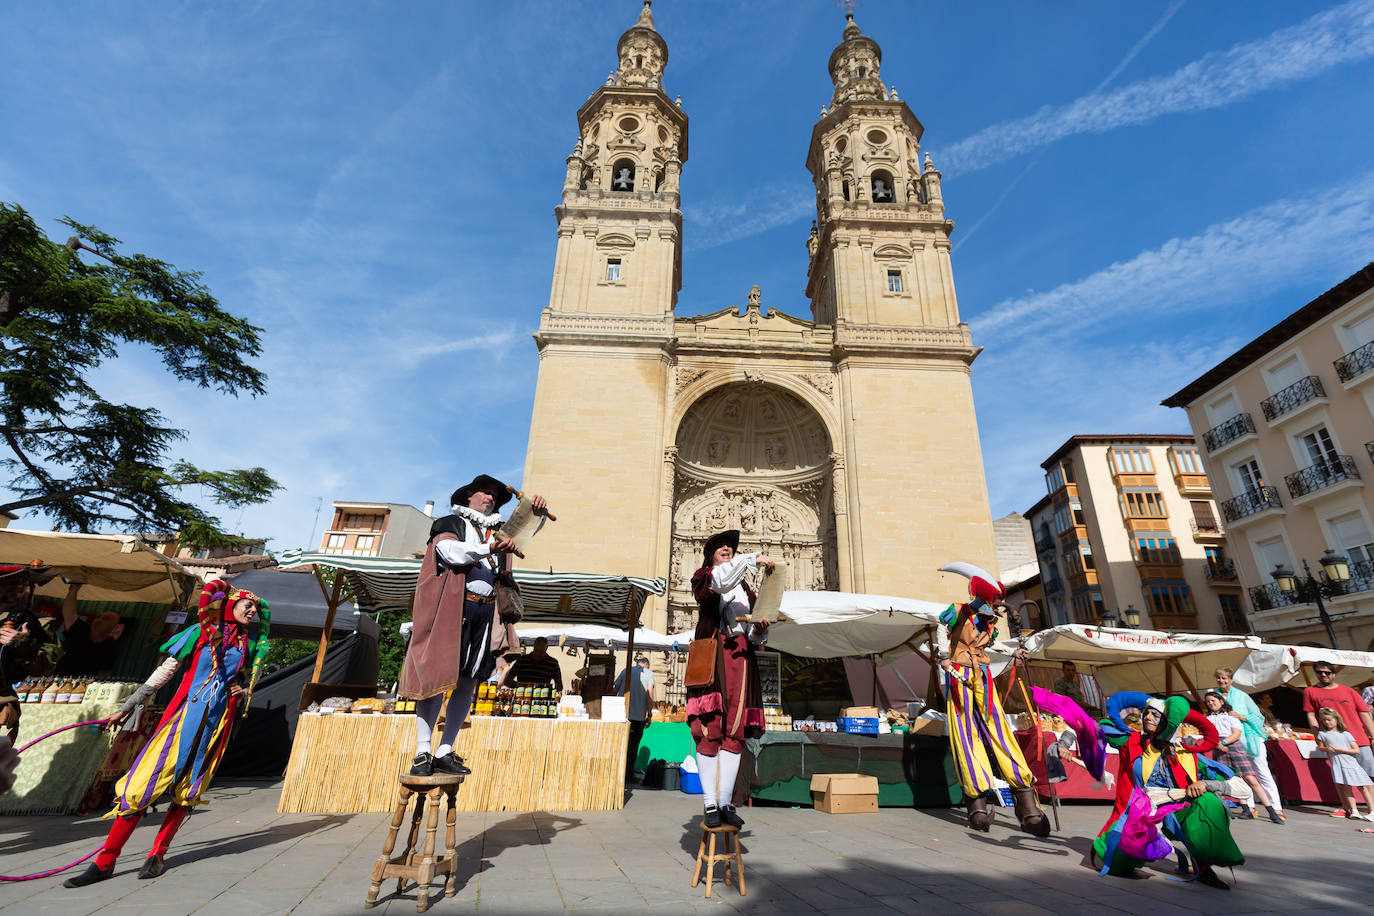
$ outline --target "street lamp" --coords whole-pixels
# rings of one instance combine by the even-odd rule
[[[1320,561],[1324,582],[1320,582],[1313,576],[1306,558],[1302,559],[1303,577],[1298,577],[1293,570],[1280,563],[1275,568],[1271,574],[1279,590],[1299,601],[1316,603],[1318,617],[1301,619],[1299,623],[1320,620],[1324,627],[1332,649],[1338,648],[1332,624],[1333,618],[1327,611],[1322,598],[1324,592],[1341,595],[1344,591],[1344,583],[1351,578],[1347,557],[1338,554],[1328,547]]]
[[[1127,628],[1138,628],[1140,624],[1140,614],[1139,610],[1134,608],[1133,604],[1128,604],[1128,607],[1122,612],[1122,616],[1124,624]]]
[[[1117,617],[1109,610],[1104,610],[1100,617],[1100,626],[1104,628],[1116,628],[1117,624]]]

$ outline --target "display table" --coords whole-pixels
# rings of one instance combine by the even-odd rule
[[[962,803],[962,791],[946,737],[920,734],[858,735],[834,733],[773,731],[746,742],[746,763],[740,770],[751,775],[752,798],[811,806],[810,784],[812,775],[827,773],[859,773],[875,777],[879,784],[878,805],[888,807],[946,807]]]
[[[1315,741],[1303,741],[1270,739],[1265,744],[1271,772],[1285,802],[1307,802],[1340,805],[1339,796],[1331,774],[1330,764],[1323,752],[1317,751]]]
[[[458,811],[554,811],[617,810],[624,805],[624,775],[629,723],[594,720],[548,719],[471,716],[454,748],[472,770],[458,795]],[[409,769],[413,762],[416,730],[414,715],[305,714],[300,715],[278,807],[282,813],[336,813],[391,812],[395,804],[398,774]]]
[[[652,721],[647,723],[640,742],[637,758],[630,769],[645,770],[651,760],[659,759],[672,764],[680,763],[695,752],[695,743],[691,734],[690,726],[681,722],[664,722]]]
[[[1080,763],[1065,761],[1067,780],[1054,784],[1055,794],[1059,800],[1088,800],[1115,803],[1115,789],[1103,783],[1097,786],[1088,772]],[[1052,799],[1045,763],[1044,749],[1057,740],[1053,732],[1042,732],[1043,746],[1039,756],[1034,748],[1034,730],[1016,731],[1015,736],[1022,751],[1033,772],[1038,795],[1045,800]],[[1105,771],[1115,777],[1119,766],[1116,748],[1108,746]]]
[[[67,730],[42,741],[22,754],[22,764],[15,770],[16,780],[10,792],[0,796],[0,814],[67,814],[75,811],[87,792],[110,751],[114,736],[92,727]],[[22,703],[19,740],[20,746],[60,727],[78,722],[107,718],[118,710],[123,700],[136,685],[120,683],[93,684],[82,704]]]

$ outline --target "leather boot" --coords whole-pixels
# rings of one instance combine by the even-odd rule
[[[1012,790],[1014,799],[1014,809],[1022,831],[1038,837],[1044,837],[1049,835],[1051,831],[1051,824],[1038,803],[1034,788],[1015,788]]]
[[[968,812],[968,826],[972,829],[983,832],[988,832],[996,813],[989,809],[986,796],[980,795],[975,797],[966,797],[966,804]]]
[[[83,887],[97,882],[109,879],[113,874],[113,864],[108,868],[103,869],[92,862],[83,873],[69,878],[64,881],[63,886],[69,888]]]

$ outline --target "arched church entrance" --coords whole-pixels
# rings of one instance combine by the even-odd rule
[[[744,382],[715,389],[700,397],[685,413],[674,438],[676,447],[668,617],[671,633],[686,629],[695,623],[696,605],[690,593],[689,577],[700,566],[703,546],[711,534],[730,529],[741,530],[741,552],[761,550],[786,562],[786,588],[810,590],[832,589],[838,581],[835,520],[833,511],[831,442],[824,423],[812,408],[782,388],[759,382]]]

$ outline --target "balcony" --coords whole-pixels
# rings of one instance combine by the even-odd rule
[[[1261,402],[1261,407],[1265,418],[1273,427],[1305,413],[1310,408],[1326,402],[1326,394],[1319,378],[1315,376],[1308,376],[1283,389]]]
[[[1326,459],[1286,476],[1285,483],[1295,503],[1321,491],[1325,491],[1344,482],[1351,482],[1340,489],[1363,485],[1352,457],[1348,455],[1333,455]]]
[[[1063,581],[1056,577],[1044,581],[1043,585],[1043,589],[1046,595],[1052,595],[1057,594],[1063,591]]]
[[[1206,540],[1223,538],[1225,534],[1222,524],[1214,518],[1200,518],[1194,517],[1190,522],[1190,527],[1196,540]]]
[[[1219,561],[1208,561],[1205,570],[1205,576],[1208,582],[1218,584],[1234,583],[1238,581],[1238,574],[1233,560],[1227,559]]]
[[[1203,442],[1209,453],[1216,453],[1231,445],[1239,443],[1244,437],[1257,435],[1253,421],[1249,413],[1241,413],[1206,431],[1203,435]]]
[[[1035,538],[1034,544],[1037,554],[1054,553],[1056,549],[1054,538],[1047,534],[1043,534]]]
[[[1289,593],[1281,591],[1275,583],[1271,582],[1262,585],[1253,587],[1249,590],[1252,603],[1256,611],[1265,611],[1277,608],[1292,607],[1311,603],[1298,597],[1298,592]]]
[[[1347,353],[1332,363],[1339,379],[1348,389],[1355,380],[1362,382],[1374,379],[1374,375],[1367,378],[1360,378],[1374,368],[1374,342],[1370,342]]]
[[[1283,505],[1276,487],[1262,486],[1220,503],[1220,508],[1225,521],[1233,523],[1252,520],[1271,510],[1283,511]]]

